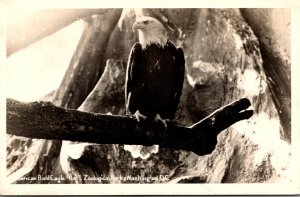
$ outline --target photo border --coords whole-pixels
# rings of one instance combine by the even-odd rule
[[[155,195],[168,195],[172,194],[183,195],[217,194],[226,195],[265,194],[281,195],[286,194],[300,194],[300,164],[299,159],[300,148],[299,144],[300,140],[299,117],[300,102],[299,86],[300,88],[299,71],[299,61],[300,41],[299,37],[300,17],[300,9],[299,2],[290,0],[286,1],[282,0],[278,1],[240,1],[235,0],[227,1],[194,1],[190,0],[162,1],[155,0],[137,1],[132,1],[106,0],[100,2],[96,0],[82,1],[65,1],[29,1],[16,1],[16,6],[30,7],[30,9],[55,8],[126,8],[187,8],[270,8],[291,8],[291,58],[292,62],[291,67],[291,80],[292,78],[291,91],[292,112],[291,116],[292,136],[292,141],[291,145],[292,149],[291,163],[292,179],[292,183],[254,183],[240,184],[236,183],[232,184],[140,184],[93,184],[87,185],[79,184],[53,184],[49,185],[41,184],[7,184],[5,173],[6,175],[6,133],[5,124],[6,120],[5,87],[5,68],[1,63],[0,72],[1,83],[0,106],[1,111],[0,116],[1,123],[0,126],[1,133],[0,140],[0,177],[0,194],[28,195],[39,194],[49,194],[53,195],[58,194],[95,195],[93,194],[118,195],[127,194],[134,195],[146,195],[150,194]],[[2,43],[1,52],[5,52],[5,30],[1,29],[1,38],[0,42]],[[1,62],[5,61],[6,57],[1,55]],[[5,23],[5,19],[1,16],[1,24]],[[5,11],[1,10],[2,16]]]

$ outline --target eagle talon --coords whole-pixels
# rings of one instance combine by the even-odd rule
[[[137,110],[134,114],[134,115],[138,122],[140,122],[141,119],[146,120],[147,117],[143,115],[138,111],[140,110]]]
[[[154,119],[155,122],[158,122],[162,124],[165,130],[167,130],[167,124],[165,120],[161,118],[162,117],[158,114],[157,113]]]

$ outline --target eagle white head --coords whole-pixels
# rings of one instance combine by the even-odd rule
[[[145,16],[146,17],[141,17],[136,20],[132,27],[133,31],[138,30],[139,34],[139,41],[143,49],[145,49],[148,45],[152,44],[156,44],[162,47],[164,47],[166,44],[168,40],[167,32],[163,25],[156,19],[151,17]]]

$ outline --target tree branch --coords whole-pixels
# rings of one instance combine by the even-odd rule
[[[112,9],[100,15],[91,17],[89,22],[85,24],[83,32],[79,42],[70,62],[67,71],[64,76],[62,81],[53,98],[55,104],[63,107],[74,108],[78,108],[93,89],[101,76],[106,65],[106,60],[104,56],[111,33],[117,24],[122,12],[122,9]]]
[[[94,14],[103,15],[114,10],[112,9],[55,9],[51,10],[39,10],[25,16],[20,15],[19,13],[15,13],[13,9],[8,12],[7,33],[7,57],[20,50],[41,39],[47,36],[72,23],[80,18],[84,18]]]
[[[184,127],[177,125],[173,122],[167,121],[168,129],[164,129],[159,123],[143,121],[138,122],[134,117],[109,115],[82,112],[77,110],[58,107],[49,102],[39,102],[23,103],[11,99],[7,99],[7,133],[20,136],[32,138],[47,139],[65,140],[105,144],[138,144],[147,146],[157,144],[162,147],[186,150],[191,151],[199,155],[203,155],[211,153],[214,149],[217,142],[217,135],[223,130],[238,121],[250,118],[253,114],[253,110],[245,110],[251,105],[249,100],[245,98],[234,102],[219,109],[209,116],[190,127]]]

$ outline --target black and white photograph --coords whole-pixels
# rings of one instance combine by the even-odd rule
[[[1,158],[1,179],[0,194],[170,194],[299,194],[299,126],[296,109],[299,105],[299,94],[297,88],[298,53],[295,26],[300,25],[294,16],[299,16],[299,4],[287,0],[287,6],[272,4],[245,7],[240,4],[229,7],[224,2],[219,6],[185,5],[156,4],[126,4],[105,6],[101,4],[89,5],[33,5],[15,1],[7,1],[1,20],[5,28],[0,32],[4,42],[4,62],[1,66]]]

